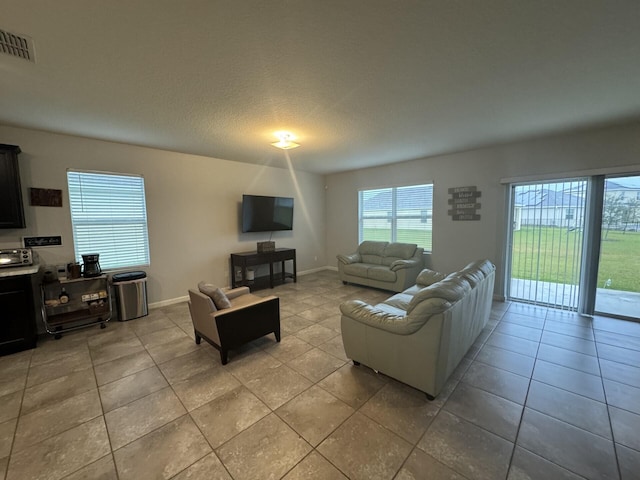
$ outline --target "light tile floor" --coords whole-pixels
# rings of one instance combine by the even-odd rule
[[[364,367],[354,367],[345,356],[340,335],[339,303],[353,297],[377,304],[390,293],[341,284],[333,271],[300,277],[297,284],[290,283],[260,294],[276,293],[281,299],[283,341],[277,344],[271,334],[232,354],[228,366],[221,366],[217,351],[207,344],[195,345],[186,303],[151,311],[148,317],[65,335],[61,340],[44,339],[36,349],[0,358],[0,479],[287,479],[597,479],[639,479],[640,475],[640,324],[601,318],[592,319],[523,304],[494,303],[490,322],[448,383],[442,394],[430,403],[422,393]]]

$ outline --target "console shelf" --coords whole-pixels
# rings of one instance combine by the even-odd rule
[[[64,332],[97,324],[104,328],[111,317],[111,302],[110,287],[106,274],[97,277],[68,280],[61,280],[43,284],[41,289],[42,293],[43,318],[47,332],[59,339]],[[67,303],[56,303],[63,287],[70,298]]]
[[[292,279],[294,283],[297,281],[296,250],[287,248],[278,248],[271,252],[260,253],[256,251],[233,253],[231,255],[231,273],[232,287],[248,286],[251,291],[268,288],[272,288],[277,285],[285,283],[287,279]],[[259,276],[250,281],[247,277],[247,268],[260,265],[269,265],[269,275]],[[286,271],[286,261],[292,261],[292,271]],[[280,272],[274,273],[274,264],[281,263],[281,267]],[[237,272],[241,274],[237,278],[236,274]]]

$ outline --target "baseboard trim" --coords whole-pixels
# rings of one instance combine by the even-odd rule
[[[188,296],[184,296],[152,303],[148,305],[149,309],[155,309],[164,307],[188,301],[189,297]],[[326,266],[316,268],[297,272],[297,276],[302,276],[311,274],[327,270],[336,271],[338,267]]]
[[[297,272],[297,276],[302,276],[327,270],[331,270],[331,267],[325,266],[321,267]]]
[[[187,296],[182,296],[184,297],[179,297],[171,299],[155,302],[149,304],[149,309],[154,309],[168,306],[188,301],[189,297]]]

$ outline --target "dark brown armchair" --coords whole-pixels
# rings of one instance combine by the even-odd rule
[[[276,341],[280,342],[280,323],[279,298],[274,296],[261,297],[251,294],[247,286],[234,289],[223,289],[231,305],[231,308],[217,309],[212,298],[196,290],[189,289],[189,308],[194,328],[196,344],[200,344],[202,338],[219,350],[222,364],[227,364],[229,350],[233,350],[247,343],[270,333],[274,333]]]

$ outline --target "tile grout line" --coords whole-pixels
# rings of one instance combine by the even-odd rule
[[[116,476],[116,480],[119,480],[120,476],[116,462],[112,444],[111,436],[106,422],[104,407],[102,400],[102,396],[98,384],[96,372],[96,366],[93,361],[93,358],[91,354],[91,349],[89,345],[89,341],[87,337],[86,341],[89,352],[90,358],[98,395],[98,398],[100,402],[100,408],[102,412],[102,419],[105,429],[107,435],[107,439],[109,444],[109,455],[113,463],[114,468]],[[86,467],[81,467],[78,471],[80,470]]]
[[[618,474],[618,478],[622,478],[616,439],[613,427],[613,423],[611,419],[611,414],[609,402],[607,393],[604,381],[605,380],[602,374],[602,368],[600,362],[600,357],[598,347],[598,343],[596,340],[595,330],[593,326],[593,317],[591,323],[591,328],[594,336],[594,340],[597,356],[598,367],[600,372],[600,379],[605,399],[605,402],[608,420],[611,436],[614,456],[616,465],[616,469]]]
[[[542,333],[541,333],[536,352],[533,365],[529,379],[527,387],[527,391],[525,395],[522,407],[522,412],[518,424],[515,437],[513,443],[513,449],[509,460],[507,472],[507,477],[512,468],[516,450],[519,447],[518,442],[527,405],[528,396],[530,391],[536,364],[538,360],[538,353],[540,348]],[[544,332],[544,326],[546,323],[546,312],[545,317],[543,324],[542,332]],[[507,309],[506,314],[509,309]]]

